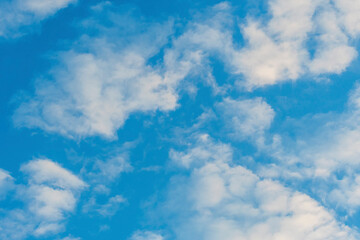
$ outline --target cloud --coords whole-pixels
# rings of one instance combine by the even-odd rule
[[[223,162],[224,158],[230,160],[233,153],[230,145],[213,143],[209,135],[207,134],[203,134],[196,137],[196,143],[194,147],[190,148],[186,151],[177,151],[171,148],[169,155],[171,160],[178,166],[189,169],[194,168],[192,167],[202,165],[206,162],[210,160]]]
[[[77,177],[67,170],[63,168],[58,164],[47,159],[38,159],[30,162],[26,164],[21,167],[21,171],[25,173],[29,176],[29,183],[36,185],[46,184],[55,187],[71,189],[78,189],[84,187],[85,183]]]
[[[24,98],[14,115],[15,125],[42,129],[49,132],[59,133],[67,137],[80,138],[97,135],[110,139],[116,138],[116,132],[131,114],[142,112],[169,111],[174,110],[177,106],[179,85],[181,81],[190,76],[208,73],[204,64],[209,51],[218,53],[222,52],[224,42],[228,43],[231,39],[230,35],[221,30],[222,26],[227,24],[228,4],[224,4],[215,6],[210,13],[212,17],[195,24],[190,24],[185,33],[172,41],[172,47],[164,49],[164,53],[158,64],[151,64],[150,59],[157,55],[164,45],[168,43],[169,37],[173,30],[171,21],[163,24],[135,23],[133,19],[114,13],[114,10],[104,10],[101,14],[94,10],[94,17],[84,21],[82,27],[88,28],[100,34],[84,35],[74,46],[71,50],[60,54],[59,63],[49,74],[46,80],[39,80],[33,97]],[[102,25],[97,14],[109,19],[115,26],[110,27]],[[131,27],[122,25],[122,22],[128,22]],[[137,29],[134,33],[131,29]]]
[[[0,169],[0,200],[1,200],[6,197],[7,192],[14,187],[13,184],[13,179],[10,174],[6,171],[2,169]]]
[[[360,89],[358,83],[351,92],[347,105],[344,111],[339,113],[317,114],[295,121],[295,124],[288,126],[296,128],[295,135],[290,137],[286,132],[280,132],[274,135],[270,145],[264,145],[261,151],[265,152],[273,160],[271,164],[265,164],[258,169],[258,174],[264,177],[269,177],[274,179],[291,180],[297,187],[302,188],[306,182],[312,184],[311,194],[321,198],[325,205],[344,210],[350,215],[354,214],[360,207],[359,194],[360,185],[359,176],[359,166],[360,152],[358,147],[360,143],[360,126],[358,122],[360,114]]]
[[[189,169],[189,176],[174,177],[169,188],[169,196],[163,209],[173,231],[178,239],[187,239],[191,238],[215,240],[220,239],[332,239],[357,239],[357,233],[336,220],[332,213],[306,194],[295,191],[282,185],[277,181],[261,178],[249,170],[232,162],[232,154],[225,153],[221,159],[221,150],[216,158],[208,157],[208,161],[200,160],[199,164]],[[222,143],[214,142],[210,137],[200,144],[203,150],[208,152],[208,156],[213,156],[214,145],[220,144],[217,149],[222,149]],[[185,155],[191,155],[194,149],[198,148],[199,144],[195,143],[187,150]],[[184,197],[179,199],[179,194]],[[196,154],[193,159],[197,159]]]
[[[353,16],[349,19],[356,19],[355,14],[344,5],[339,3],[333,4],[325,0],[312,1],[308,0],[297,1],[271,0],[269,4],[269,18],[267,22],[248,17],[247,22],[241,25],[243,35],[245,42],[242,47],[234,39],[236,20],[232,6],[225,2],[216,5],[195,16],[178,30],[172,20],[164,23],[140,22],[137,18],[118,13],[116,5],[110,4],[101,5],[102,12],[93,7],[92,16],[85,20],[80,25],[85,34],[67,51],[59,53],[58,62],[51,70],[37,81],[34,94],[20,99],[21,104],[14,113],[14,124],[20,127],[39,128],[46,131],[78,139],[94,136],[99,136],[109,139],[115,139],[117,130],[122,127],[131,114],[175,110],[178,106],[179,93],[186,84],[194,85],[198,84],[198,79],[212,88],[215,94],[224,93],[227,88],[216,81],[212,73],[211,59],[215,58],[223,62],[225,71],[237,79],[236,83],[248,90],[291,80],[295,81],[303,76],[309,75],[314,76],[343,72],[357,55],[355,48],[350,44],[358,35],[349,35],[344,26],[346,17],[338,18],[339,14]],[[181,33],[175,35],[175,29]]]
[[[102,216],[105,217],[111,217],[115,215],[118,211],[121,205],[125,204],[127,201],[123,196],[119,195],[115,195],[115,196],[108,198],[107,202],[102,204],[98,203],[95,197],[91,197],[88,202],[84,205],[83,206],[82,210],[86,213],[92,212],[96,212]]]
[[[95,161],[93,168],[93,170],[89,173],[89,177],[90,177],[95,181],[99,183],[106,183],[113,182],[119,177],[121,173],[128,172],[132,170],[132,166],[130,164],[126,155],[126,153],[122,153],[124,154],[121,154],[109,157],[107,160],[103,161],[99,160]]]
[[[168,70],[168,74],[180,79],[197,76],[207,85],[211,87],[216,95],[224,90],[216,81],[212,75],[211,67],[209,65],[209,58],[214,57],[224,61],[231,61],[232,56],[235,52],[233,41],[233,33],[231,30],[234,24],[233,14],[231,14],[232,8],[227,2],[223,2],[207,9],[202,14],[198,14],[194,19],[188,21],[181,35],[173,39],[170,47],[165,50],[164,59],[164,65]],[[196,81],[196,79],[191,80]]]
[[[22,11],[34,13],[35,15],[42,16],[47,16],[51,15],[55,13],[60,9],[64,8],[73,3],[77,1],[73,0],[57,0],[53,1],[45,0],[20,0],[16,1],[16,3],[19,9],[23,10]]]
[[[148,231],[138,231],[134,233],[130,239],[131,240],[164,240],[164,238],[160,235],[156,233]]]
[[[77,0],[57,0],[53,1],[47,0],[5,0],[0,5],[0,37],[11,38],[20,36],[24,34],[23,30],[30,26],[30,25],[38,23],[43,20],[53,15],[58,11],[69,6],[70,4],[74,4]]]
[[[247,16],[245,23],[240,24],[242,37],[246,41],[240,45],[233,37],[236,33],[234,26],[237,22],[233,13],[233,7],[228,3],[224,2],[214,6],[211,10],[204,13],[201,18],[193,19],[188,25],[183,34],[174,41],[174,45],[168,52],[176,52],[176,56],[184,56],[189,53],[197,53],[199,60],[192,65],[207,63],[212,56],[225,63],[225,71],[234,76],[243,76],[237,83],[241,86],[250,91],[256,88],[280,83],[289,80],[294,81],[306,76],[315,77],[322,74],[338,74],[344,71],[357,56],[357,52],[352,42],[358,38],[358,34],[351,34],[349,29],[345,27],[346,21],[358,21],[358,4],[353,4],[354,8],[350,11],[351,1],[341,3],[337,1],[333,2],[326,0],[305,0],[299,1],[269,0],[267,13],[262,16]],[[174,63],[181,62],[181,59],[172,58]],[[214,88],[221,92],[215,81]]]
[[[110,198],[106,204],[100,206],[100,207],[98,210],[99,213],[104,216],[113,216],[118,210],[120,205],[126,202],[126,199],[124,198],[120,195],[116,195],[116,196]]]
[[[5,215],[1,217],[0,232],[1,239],[24,239],[30,235],[37,236],[51,235],[57,233],[65,228],[65,221],[67,216],[75,210],[75,209],[80,192],[87,186],[84,182],[67,170],[63,168],[58,164],[47,159],[36,159],[22,166],[20,170],[27,175],[28,181],[27,185],[16,185],[16,190],[18,199],[13,200],[21,200],[24,204],[24,208],[20,209],[5,209]]]
[[[100,31],[99,35],[93,36],[83,36],[80,45],[75,44],[73,49],[61,54],[59,65],[53,69],[46,80],[42,80],[37,84],[35,96],[31,99],[22,103],[15,113],[15,121],[17,125],[40,128],[50,132],[56,132],[69,137],[80,138],[97,135],[110,139],[116,138],[116,132],[124,123],[130,114],[140,112],[168,111],[177,108],[177,94],[175,90],[177,83],[176,77],[166,74],[159,68],[148,63],[149,59],[155,55],[166,41],[168,35],[171,30],[171,23],[157,24],[151,26],[135,23],[136,34],[129,32],[127,37],[121,36],[128,30],[116,19],[110,19],[117,27],[110,27],[102,26],[92,20],[84,21],[84,26],[91,24],[94,31]],[[117,16],[114,12],[101,11],[106,17]],[[139,36],[142,28],[144,31],[143,36]]]
[[[111,217],[117,213],[121,206],[127,204],[127,199],[121,195],[116,193],[119,189],[113,186],[118,184],[119,179],[122,174],[133,171],[133,168],[129,161],[129,155],[130,149],[134,148],[137,142],[128,142],[123,144],[123,146],[110,150],[112,151],[106,150],[104,155],[95,158],[90,160],[90,163],[86,164],[89,168],[83,167],[83,173],[90,185],[89,191],[90,195],[82,207],[82,211],[89,214],[95,213],[105,217]]]
[[[216,108],[218,109],[219,113],[224,120],[228,132],[230,137],[241,140],[247,139],[251,139],[257,142],[257,144],[264,144],[265,136],[264,138],[265,131],[269,129],[273,120],[275,116],[275,113],[271,106],[266,103],[262,98],[258,98],[241,100],[234,100],[229,98],[225,98],[222,102],[217,103]]]
[[[338,74],[344,71],[346,67],[350,65],[351,61],[357,57],[357,52],[354,47],[350,46],[349,39],[347,35],[343,30],[343,28],[338,16],[336,9],[328,7],[327,9],[323,11],[315,17],[317,24],[319,35],[316,39],[318,43],[318,47],[315,52],[314,57],[309,64],[309,68],[311,72],[316,74],[329,73],[336,73]]]
[[[357,56],[357,50],[351,45],[350,40],[358,38],[357,34],[353,34],[349,37],[343,26],[346,25],[346,21],[357,21],[355,15],[359,13],[357,6],[351,11],[347,8],[352,3],[339,3],[342,1],[335,1],[335,4],[326,0],[319,0],[315,1],[305,0],[299,1],[271,0],[269,3],[269,10],[270,18],[263,21],[264,23],[260,19],[249,18],[247,23],[242,26],[243,32],[246,42],[245,47],[241,49],[234,61],[238,68],[237,72],[244,75],[246,81],[243,84],[246,88],[251,89],[267,85],[271,85],[290,80],[294,81],[305,75],[333,74],[334,73],[338,74],[344,71]],[[355,32],[353,29],[349,32]],[[339,14],[343,16],[339,18]]]
[[[360,4],[358,1],[354,0],[334,0],[335,5],[338,9],[342,24],[346,29],[347,32],[353,37],[357,37],[360,33],[360,14],[359,16],[360,10]]]
[[[262,30],[257,23],[251,22],[243,28],[244,36],[248,43],[246,47],[242,49],[236,60],[238,69],[237,73],[244,74],[246,87],[250,89],[267,85],[272,85],[282,81],[291,80],[297,80],[303,72],[302,63],[307,56],[307,52],[300,47],[302,39],[298,40],[297,39],[287,42],[281,42],[277,43]]]
[[[39,127],[50,132],[58,132],[62,135],[79,138],[94,135],[99,135],[109,138],[115,138],[116,130],[123,125],[130,113],[141,111],[171,110],[176,107],[176,94],[170,83],[149,66],[146,66],[144,57],[137,53],[121,53],[114,54],[109,51],[107,55],[95,56],[91,54],[67,54],[64,60],[69,71],[57,77],[55,82],[50,82],[38,89],[38,94],[36,98],[21,105],[16,114],[15,121],[19,124],[25,123],[30,127]]]
[[[66,237],[60,240],[81,240],[81,238],[69,236]]]

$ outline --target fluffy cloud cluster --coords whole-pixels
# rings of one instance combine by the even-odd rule
[[[360,206],[359,196],[360,188],[359,174],[360,166],[360,152],[358,147],[360,143],[360,126],[358,122],[360,115],[360,87],[357,85],[350,95],[346,110],[341,113],[331,113],[324,115],[316,115],[311,119],[305,119],[299,120],[305,122],[304,126],[300,125],[299,133],[305,133],[310,126],[313,126],[310,134],[296,134],[293,140],[281,133],[274,136],[272,144],[264,148],[267,153],[275,160],[274,164],[262,166],[259,172],[262,176],[284,179],[290,179],[301,182],[310,181],[313,185],[312,191],[326,201],[326,204],[346,209],[351,214],[355,212]]]
[[[358,36],[358,32],[350,28],[347,22],[348,21],[358,25],[359,18],[354,16],[359,14],[358,3],[353,2],[355,7],[349,12],[349,7],[352,3],[339,3],[342,1],[335,1],[335,3],[325,0],[315,0],[317,1],[305,0],[299,1],[271,0],[269,3],[271,18],[264,24],[257,20],[251,19],[247,24],[243,26],[244,35],[248,44],[241,52],[238,57],[239,65],[239,71],[245,75],[247,87],[252,88],[264,85],[274,84],[278,82],[289,80],[295,80],[307,73],[313,75],[335,73],[341,73],[357,55],[357,51],[351,44],[351,39],[356,39]],[[344,25],[348,26],[344,30]]]
[[[358,147],[360,143],[360,126],[358,122],[360,115],[360,88],[358,84],[351,93],[345,111],[341,113],[335,113],[321,114],[296,120],[293,127],[290,122],[290,127],[298,128],[295,135],[290,137],[287,132],[280,132],[272,136],[268,131],[274,117],[274,110],[265,102],[261,99],[233,100],[228,98],[217,104],[217,110],[224,119],[228,135],[234,139],[244,141],[253,141],[258,150],[265,155],[271,163],[265,164],[259,163],[255,172],[260,176],[281,181],[291,181],[293,185],[301,189],[311,181],[312,187],[310,191],[312,195],[322,199],[325,205],[332,208],[346,210],[348,215],[354,214],[360,208],[360,178],[359,174],[360,166],[360,152]],[[170,152],[173,161],[184,166],[192,166],[195,157],[197,163],[203,163],[209,156],[215,156],[219,153],[224,154],[217,148],[221,145],[211,147],[214,153],[198,145],[187,153]]]
[[[64,135],[79,138],[94,135],[99,135],[109,138],[114,138],[117,129],[122,126],[131,113],[161,110],[166,111],[174,109],[177,105],[177,95],[175,89],[179,77],[176,72],[168,70],[164,71],[148,63],[149,58],[153,57],[157,50],[165,41],[170,30],[168,25],[150,27],[148,31],[140,38],[136,35],[130,44],[126,44],[128,39],[115,38],[113,35],[123,34],[121,26],[117,25],[115,29],[106,29],[106,34],[85,40],[80,44],[85,51],[75,49],[63,54],[60,60],[61,66],[54,70],[48,80],[42,81],[37,87],[36,96],[29,101],[22,104],[17,111],[15,118],[17,123],[33,127],[39,127],[47,131],[60,133]]]
[[[201,135],[195,145],[182,153],[177,153],[173,159],[178,163],[185,163],[184,167],[190,169],[190,177],[174,179],[170,189],[169,198],[165,205],[165,209],[169,215],[177,239],[187,239],[191,238],[215,240],[222,239],[255,239],[319,239],[357,239],[358,236],[347,227],[337,222],[334,216],[317,202],[305,194],[290,189],[283,186],[278,182],[272,180],[260,178],[249,170],[232,162],[232,149],[228,146],[214,141],[206,135]],[[185,197],[179,198],[179,193]],[[178,158],[184,158],[181,162]],[[190,162],[193,167],[189,168]]]
[[[307,0],[297,1],[273,0],[269,2],[269,19],[262,21],[249,18],[242,26],[242,31],[245,41],[243,48],[233,40],[235,19],[230,4],[221,2],[187,23],[180,35],[168,40],[172,33],[172,24],[152,24],[147,31],[123,34],[124,28],[117,20],[123,17],[109,12],[115,27],[108,28],[95,21],[98,11],[94,7],[94,17],[90,19],[85,27],[92,25],[97,27],[93,32],[100,32],[99,35],[86,35],[69,52],[60,54],[59,65],[53,69],[45,79],[37,82],[35,95],[21,104],[15,115],[15,121],[18,126],[26,126],[77,138],[99,135],[108,138],[115,138],[117,131],[131,114],[139,112],[168,111],[177,108],[178,93],[182,82],[188,78],[196,76],[202,78],[218,93],[223,90],[212,76],[211,68],[209,64],[211,57],[215,57],[225,63],[225,70],[241,79],[237,82],[248,89],[254,88],[289,80],[295,80],[307,74],[314,76],[321,74],[342,72],[358,54],[350,42],[358,37],[358,29],[350,26],[358,21],[358,3],[353,4],[357,7],[352,8],[350,1],[346,2],[321,0],[313,1]],[[107,13],[108,5],[100,7],[103,14]],[[144,27],[135,25],[132,29],[141,29]],[[157,60],[156,64],[152,63],[154,56]],[[315,49],[307,49],[310,44]]]
[[[65,8],[71,4],[75,3],[77,0],[5,0],[0,3],[0,37],[8,37],[21,36],[23,33],[19,29],[26,27],[39,22],[54,14],[61,9]]]
[[[38,159],[29,162],[21,167],[21,171],[27,176],[28,181],[27,185],[16,185],[17,199],[24,202],[24,208],[6,209],[5,215],[1,216],[0,233],[1,239],[24,239],[30,235],[37,236],[42,236],[57,233],[63,229],[65,225],[66,216],[74,211],[80,192],[87,186],[84,182],[70,172],[59,165],[47,159]]]
[[[100,135],[107,138],[115,138],[117,129],[122,126],[130,114],[139,112],[160,111],[174,110],[177,106],[178,95],[177,90],[180,81],[192,74],[200,74],[204,71],[202,66],[207,50],[221,49],[223,41],[228,41],[226,36],[219,30],[223,26],[219,23],[225,18],[221,8],[219,14],[213,12],[215,29],[205,24],[192,26],[185,34],[174,40],[173,48],[166,49],[160,66],[149,63],[149,59],[155,56],[165,43],[172,30],[171,24],[146,26],[149,30],[144,30],[146,33],[139,36],[139,31],[134,34],[123,37],[122,26],[118,25],[114,28],[104,30],[99,36],[90,38],[90,36],[85,37],[86,41],[81,43],[81,49],[86,48],[86,53],[75,50],[65,53],[60,60],[61,66],[55,69],[47,81],[41,81],[36,87],[36,93],[34,98],[21,104],[15,115],[15,121],[19,126],[38,127],[50,132],[57,132],[66,136],[79,138],[95,135]],[[133,28],[142,28],[138,24]],[[132,44],[126,44],[130,39]],[[206,48],[201,51],[200,46]]]
[[[268,16],[258,20],[249,17],[240,27],[245,43],[235,42],[234,33],[236,22],[231,5],[225,2],[218,4],[195,17],[177,32],[171,21],[161,24],[137,24],[106,8],[112,8],[110,2],[93,8],[93,18],[85,20],[81,26],[86,33],[68,51],[59,53],[56,66],[36,82],[34,95],[23,97],[14,115],[14,124],[46,131],[77,139],[93,136],[115,139],[117,131],[132,114],[176,110],[183,84],[190,79],[192,84],[202,81],[213,89],[215,94],[223,94],[226,88],[214,79],[210,63],[214,57],[224,63],[224,68],[238,84],[249,90],[290,80],[294,81],[304,76],[316,77],[323,74],[338,74],[344,71],[358,54],[353,43],[360,35],[360,3],[355,0],[269,0]],[[228,135],[233,140],[250,140],[276,162],[251,171],[233,160],[233,150],[229,145],[213,141],[208,135],[201,135],[184,151],[170,151],[170,157],[173,163],[187,171],[186,176],[173,178],[165,208],[169,217],[168,222],[177,239],[239,240],[276,239],[359,239],[358,234],[336,220],[336,216],[324,206],[343,207],[352,214],[360,205],[359,147],[360,141],[360,87],[351,94],[348,110],[340,115],[333,114],[317,131],[316,137],[299,139],[285,144],[280,134],[273,137],[272,145],[267,145],[266,133],[275,117],[275,110],[261,98],[241,99],[224,98],[216,103],[215,110],[222,118]],[[67,215],[74,211],[81,191],[87,186],[81,179],[51,160],[37,159],[22,166],[21,171],[27,176],[28,184],[13,186],[13,179],[7,172],[0,170],[0,201],[12,187],[26,207],[1,212],[0,239],[22,239],[29,235],[42,236],[59,232],[64,228]],[[93,195],[83,208],[84,212],[95,211],[103,216],[113,216],[126,199],[120,195],[110,196],[109,183],[116,181],[121,173],[132,170],[125,156],[117,155],[105,161],[96,161],[88,176],[94,184]],[[0,36],[7,36],[19,28],[46,18],[75,1],[61,1],[19,0],[0,4]],[[300,182],[311,181],[313,194],[323,200],[324,207],[308,195],[284,186],[280,181],[294,179]],[[161,240],[165,238],[157,233],[145,231],[133,233],[132,240]],[[98,194],[108,195],[106,203],[99,204]],[[123,22],[129,23],[131,31],[124,26]]]

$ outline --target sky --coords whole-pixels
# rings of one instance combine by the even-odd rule
[[[148,0],[1,0],[0,8],[0,240],[48,240],[216,240],[355,240],[360,238],[360,0],[239,0],[235,1],[199,0]]]

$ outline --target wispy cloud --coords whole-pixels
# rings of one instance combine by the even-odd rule
[[[34,24],[36,24],[45,19],[53,15],[58,11],[68,6],[77,2],[77,0],[57,0],[53,1],[43,0],[5,0],[0,3],[0,37],[11,38],[21,36],[27,32],[24,32],[27,28]]]
[[[234,100],[229,98],[225,98],[222,102],[217,103],[216,107],[218,110],[221,117],[224,121],[226,130],[231,138],[241,140],[250,140],[254,141],[257,145],[263,145],[265,140],[265,131],[269,129],[273,120],[275,116],[275,113],[271,106],[266,103],[263,99],[259,98],[239,100]]]
[[[164,238],[160,235],[154,232],[148,231],[138,231],[134,233],[130,239],[131,240],[163,240]]]
[[[0,169],[0,200],[1,200],[6,197],[8,191],[14,187],[13,184],[13,179],[10,174],[6,171],[2,169]]]

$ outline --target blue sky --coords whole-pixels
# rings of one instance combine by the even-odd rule
[[[205,240],[360,239],[360,214],[360,94],[359,71],[360,1],[354,0],[182,1],[156,1],[6,0],[0,3],[0,238],[5,240],[40,239],[73,240],[109,239],[140,240]]]

